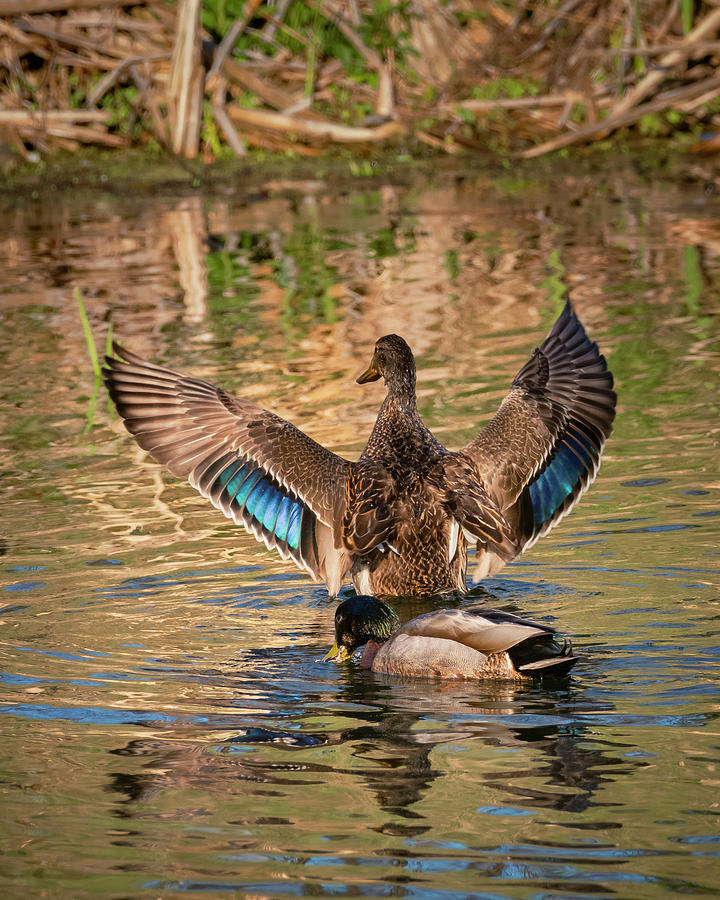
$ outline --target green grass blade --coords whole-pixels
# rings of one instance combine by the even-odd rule
[[[90,327],[79,288],[74,288],[74,294],[78,307],[88,349],[95,377],[98,383],[101,379],[101,373],[96,346]]]
[[[105,355],[109,357],[113,357],[113,331],[112,320],[110,320],[107,333],[106,340]]]
[[[694,0],[682,0],[681,5],[681,14],[683,33],[685,36],[692,30],[694,14]]]
[[[96,346],[89,323],[80,291],[78,287],[74,287],[74,295],[77,303],[90,358],[95,378],[93,393],[90,399],[87,415],[87,421],[83,431],[84,434],[90,431],[94,423],[98,395],[102,379],[102,375]]]
[[[109,321],[106,343],[105,354],[108,357],[114,357],[113,346],[113,331],[112,320]],[[113,402],[108,392],[107,401],[107,409],[109,414],[112,414],[114,407]]]

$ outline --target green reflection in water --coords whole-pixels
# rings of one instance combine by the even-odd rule
[[[277,208],[258,200],[251,230],[243,206],[226,210],[242,227],[214,237],[205,258],[210,292],[201,321],[185,321],[173,252],[158,247],[156,208],[146,197],[137,205],[109,204],[120,249],[97,246],[100,222],[59,203],[49,268],[31,209],[14,225],[13,295],[0,295],[0,451],[4,477],[0,571],[0,706],[13,711],[0,717],[4,820],[2,893],[62,897],[395,894],[410,897],[596,895],[601,892],[647,900],[713,892],[719,826],[713,790],[718,762],[716,696],[719,510],[717,418],[719,272],[712,241],[671,231],[676,209],[687,210],[685,194],[630,181],[634,218],[601,177],[575,205],[563,187],[533,183],[533,204],[467,181],[462,192],[396,188],[395,197],[354,189],[332,200],[332,222],[296,203],[278,229]],[[53,273],[61,268],[82,288],[95,334],[110,307],[134,345],[152,357],[200,366],[209,379],[249,386],[266,406],[278,391],[292,416],[324,424],[326,439],[359,443],[372,425],[379,394],[341,405],[348,375],[327,365],[328,346],[342,346],[348,360],[366,361],[368,333],[402,314],[418,345],[422,410],[450,446],[490,416],[577,278],[577,307],[616,375],[621,410],[599,479],[568,518],[516,563],[467,597],[442,602],[499,605],[559,626],[584,656],[571,683],[553,691],[529,685],[404,682],[318,662],[331,641],[333,603],[303,575],[264,551],[183,485],[147,464],[99,403],[91,457],[80,434],[93,381],[77,316]],[[358,267],[370,297],[381,276],[391,304],[350,304],[343,290]],[[547,231],[533,217],[534,202],[546,211]],[[404,616],[423,612],[408,601]]]

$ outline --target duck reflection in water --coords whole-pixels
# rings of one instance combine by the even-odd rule
[[[268,822],[268,798],[283,796],[288,819],[307,814],[308,793],[343,784],[357,797],[358,783],[364,783],[379,810],[404,820],[376,824],[377,830],[416,836],[433,827],[416,807],[448,778],[462,778],[478,807],[493,804],[579,813],[591,806],[604,806],[598,794],[611,766],[615,779],[646,763],[627,756],[627,748],[599,747],[590,729],[570,718],[579,701],[578,692],[548,691],[523,683],[485,681],[480,692],[476,686],[456,682],[424,683],[390,679],[350,669],[339,693],[307,695],[316,722],[316,709],[324,703],[335,708],[339,702],[351,710],[358,723],[342,730],[313,730],[299,713],[282,728],[250,725],[229,737],[227,726],[198,740],[183,740],[169,735],[134,740],[111,752],[128,764],[118,766],[106,790],[120,796],[114,813],[125,820],[152,816],[153,803],[161,793],[163,816],[177,816],[185,828],[194,818],[201,822],[211,814],[203,804],[188,810],[187,795],[223,793],[231,808],[243,809],[242,818],[232,824],[253,826],[256,831]],[[440,762],[447,747],[462,748],[464,764],[454,773]],[[328,757],[328,747],[340,751]],[[498,769],[498,751],[504,753]]]

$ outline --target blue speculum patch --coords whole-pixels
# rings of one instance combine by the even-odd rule
[[[233,502],[241,508],[245,505],[249,495],[263,475],[260,471],[256,470],[250,473],[240,485],[237,490]]]
[[[291,512],[294,504],[292,500],[288,497],[283,497],[280,505],[274,527],[274,533],[278,540],[286,542],[289,528]]]
[[[221,471],[217,477],[217,481],[222,487],[226,487],[228,483],[239,469],[242,467],[241,461],[233,461],[233,462],[222,471]]]
[[[251,516],[279,541],[285,542],[294,549],[299,547],[302,503],[285,495],[282,489],[274,485],[271,481],[253,462],[232,461],[216,476],[215,483],[222,488],[221,495],[226,503],[231,503],[234,508]]]
[[[273,488],[272,496],[269,499],[262,520],[263,527],[270,532],[273,532],[280,504],[283,498],[282,493],[278,490]]]
[[[288,544],[295,549],[299,547],[300,531],[300,526],[302,507],[299,502],[295,502],[291,511],[287,539]]]
[[[260,479],[247,498],[245,505],[246,512],[258,519],[261,519],[265,508],[266,497],[269,491],[273,490],[271,485],[263,479]]]
[[[230,464],[218,475],[215,483],[221,486],[224,490],[228,502],[231,501],[249,474],[253,471],[254,467],[249,464],[243,464],[242,461],[235,461]]]
[[[529,487],[535,525],[540,526],[549,521],[577,486],[583,472],[592,468],[592,460],[597,457],[597,451],[591,443],[586,443],[581,436],[567,433],[564,437],[563,441],[558,447],[551,462],[538,478]]]

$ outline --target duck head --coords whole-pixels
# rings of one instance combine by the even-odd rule
[[[377,598],[369,595],[358,595],[341,602],[335,611],[335,643],[322,661],[343,662],[349,658],[357,648],[371,642],[381,644],[388,640],[399,625],[398,616],[390,606]]]
[[[373,356],[369,366],[357,379],[357,383],[362,384],[373,381],[383,377],[390,392],[414,395],[416,379],[416,370],[414,358],[411,349],[403,338],[395,334],[390,334],[379,338],[376,343]]]

